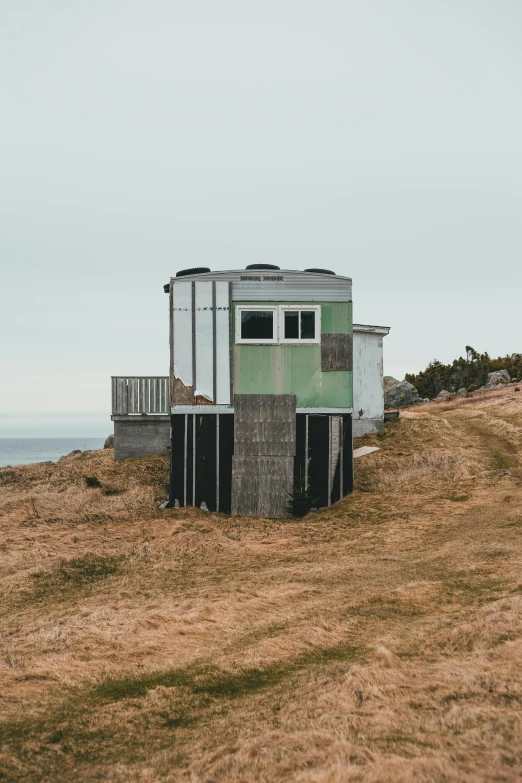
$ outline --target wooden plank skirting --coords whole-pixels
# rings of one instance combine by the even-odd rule
[[[286,510],[294,478],[294,457],[280,456],[241,456],[233,455],[232,504],[232,513],[263,518],[280,518],[286,516]]]
[[[248,395],[235,395],[234,450],[232,476],[232,513],[269,518],[278,518],[284,516],[293,483],[294,469],[294,458],[296,451],[296,395],[276,395],[252,394]]]

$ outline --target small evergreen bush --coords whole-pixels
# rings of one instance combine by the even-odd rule
[[[287,505],[287,513],[292,516],[301,518],[308,514],[311,509],[317,505],[318,498],[312,496],[309,487],[306,487],[305,478],[301,471],[300,476],[295,478],[292,491],[289,495],[289,499]]]

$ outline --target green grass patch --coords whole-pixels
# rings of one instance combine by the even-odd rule
[[[307,667],[319,666],[337,662],[359,660],[364,654],[360,648],[342,644],[324,648],[314,648],[301,654],[287,663],[280,663],[264,668],[249,668],[234,672],[225,672],[213,667],[193,667],[107,680],[94,687],[90,694],[93,699],[109,702],[145,696],[148,691],[160,687],[171,688],[176,687],[185,689],[193,694],[210,696],[219,699],[236,699],[277,684],[293,674]]]
[[[28,713],[16,720],[0,722],[0,744],[4,745],[11,763],[6,767],[4,778],[10,781],[47,780],[63,783],[79,780],[97,780],[100,767],[115,763],[124,758],[129,763],[145,758],[152,752],[172,747],[173,740],[180,746],[181,760],[185,732],[197,731],[197,726],[227,714],[229,703],[266,692],[284,685],[286,694],[290,697],[296,684],[296,678],[313,668],[337,662],[361,659],[364,651],[349,645],[337,645],[332,647],[312,649],[287,662],[275,664],[264,668],[250,668],[228,672],[209,666],[190,667],[107,680],[93,686],[71,689],[59,695],[59,699],[42,708],[38,715]],[[145,706],[141,701],[149,691],[160,687],[173,690],[164,694],[156,711],[151,701]],[[113,710],[118,719],[106,720]],[[279,698],[284,691],[278,690]]]
[[[31,594],[38,598],[45,598],[53,594],[60,598],[76,592],[80,589],[88,589],[97,583],[108,578],[122,573],[124,562],[123,556],[103,556],[89,553],[84,556],[67,560],[62,560],[56,568],[50,571],[41,571],[32,575],[33,583],[30,590]]]
[[[455,599],[460,603],[466,605],[481,603],[499,599],[499,593],[503,593],[506,588],[505,581],[489,577],[485,577],[477,576],[476,580],[472,580],[458,579],[444,585],[443,592],[445,595]]]

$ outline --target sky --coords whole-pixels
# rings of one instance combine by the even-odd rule
[[[384,342],[385,373],[400,378],[424,368],[430,360],[452,361],[468,344],[493,356],[522,351],[520,320],[522,183],[522,4],[517,0],[267,0],[191,0],[2,0],[0,7],[0,436],[102,436],[110,433],[110,375],[168,375],[168,299],[162,287],[180,269],[199,265],[224,270],[262,261],[288,268],[325,267],[353,278],[355,322],[392,326]]]

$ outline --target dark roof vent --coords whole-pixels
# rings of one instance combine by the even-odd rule
[[[166,294],[170,293],[170,283],[168,283],[163,286],[163,289]]]
[[[176,274],[176,277],[180,277],[205,273],[211,272],[211,269],[207,267],[196,267],[178,271]]]
[[[262,264],[251,264],[246,266],[246,270],[280,270],[280,267],[276,265],[268,264],[264,264],[260,263]]]
[[[303,270],[306,272],[317,273],[324,274],[335,275],[336,273],[330,270],[318,268],[310,268]]]

